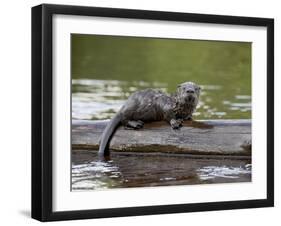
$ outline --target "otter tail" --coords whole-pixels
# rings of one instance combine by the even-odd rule
[[[98,152],[100,156],[109,156],[110,153],[109,148],[109,144],[112,137],[115,131],[120,123],[121,119],[121,115],[117,113],[111,120],[107,125],[105,129],[102,134],[100,141],[99,152]]]

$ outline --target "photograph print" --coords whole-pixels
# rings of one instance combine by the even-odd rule
[[[246,183],[252,181],[251,140],[251,89],[252,47],[250,42],[215,41],[201,40],[101,35],[71,33],[71,101],[72,109],[71,191],[91,191],[113,189],[166,186],[186,186],[222,183]]]

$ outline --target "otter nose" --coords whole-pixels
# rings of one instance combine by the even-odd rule
[[[194,94],[194,90],[192,89],[187,89],[186,92],[190,94]]]

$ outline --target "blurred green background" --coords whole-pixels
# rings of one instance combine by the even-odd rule
[[[160,89],[170,93],[175,91],[177,84],[187,81],[192,81],[202,86],[202,92],[200,104],[194,118],[200,119],[207,118],[251,118],[251,43],[242,42],[210,41],[151,38],[115,36],[71,34],[71,42],[72,100],[72,119],[103,119],[110,118],[117,111],[132,92],[149,87]]]

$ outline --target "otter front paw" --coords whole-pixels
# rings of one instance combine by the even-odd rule
[[[170,123],[171,127],[174,129],[179,129],[182,125],[182,120],[178,119],[180,120],[172,119],[171,118]]]

